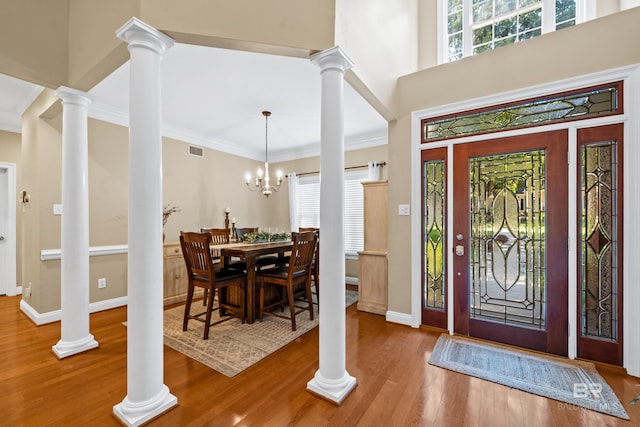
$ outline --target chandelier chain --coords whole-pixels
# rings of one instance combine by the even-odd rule
[[[262,113],[265,118],[265,155],[264,170],[258,170],[255,181],[255,185],[252,184],[251,174],[250,176],[249,172],[246,176],[245,182],[249,190],[253,191],[258,190],[265,196],[269,197],[273,192],[277,192],[282,182],[282,175],[279,170],[276,177],[276,184],[271,186],[271,181],[269,173],[268,152],[268,119],[271,114],[269,111],[263,111]]]

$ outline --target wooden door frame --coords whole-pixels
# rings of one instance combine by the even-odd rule
[[[616,140],[617,156],[617,210],[618,214],[617,225],[617,254],[616,258],[617,266],[617,306],[618,310],[617,329],[617,339],[614,343],[599,339],[582,336],[582,317],[581,302],[582,270],[580,266],[580,258],[578,254],[576,265],[577,308],[576,313],[577,337],[577,357],[584,358],[619,366],[623,366],[623,330],[624,312],[623,308],[624,276],[624,226],[623,222],[624,216],[624,151],[623,147],[624,127],[623,122],[618,124],[604,125],[578,129],[576,141],[578,164],[576,171],[577,178],[576,183],[576,207],[582,206],[580,201],[581,195],[578,185],[581,181],[580,159],[581,147],[585,144],[604,141]],[[577,218],[576,222],[578,243],[581,235],[580,226],[581,222],[580,209],[576,209]]]
[[[4,263],[8,267],[4,277],[6,287],[4,290],[7,296],[15,296],[18,290],[17,285],[16,272],[17,268],[16,257],[17,246],[16,241],[17,237],[16,210],[16,202],[17,198],[16,191],[16,164],[0,162],[0,169],[6,171],[7,180],[5,192],[6,196],[5,200],[0,201],[8,208],[7,217],[7,221],[4,241],[1,244],[5,245],[5,249]]]
[[[421,253],[421,324],[443,329],[447,329],[448,321],[448,308],[450,296],[448,283],[449,279],[448,264],[448,228],[449,224],[448,217],[448,190],[449,186],[448,177],[448,151],[446,147],[426,149],[421,152],[421,164],[422,176],[424,173],[424,162],[431,160],[442,160],[444,163],[444,173],[445,190],[443,194],[444,198],[444,207],[443,211],[445,227],[443,239],[443,257],[445,264],[443,269],[443,273],[445,277],[443,281],[444,303],[444,309],[441,311],[425,308],[424,294],[424,281],[425,273],[424,256],[425,252],[424,241],[424,223],[421,227],[422,236]],[[424,182],[424,176],[421,177],[421,189],[422,199],[421,208],[421,222],[425,215],[424,208],[424,197],[425,193]]]
[[[505,337],[509,337],[508,343],[558,355],[567,356],[568,352],[568,184],[567,164],[568,130],[560,130],[511,136],[455,145],[453,160],[453,201],[466,200],[467,209],[460,209],[454,206],[455,214],[453,220],[452,235],[463,234],[465,247],[469,248],[469,214],[468,210],[469,188],[469,174],[468,157],[499,154],[540,149],[544,149],[546,154],[546,165],[545,192],[547,212],[545,216],[547,226],[552,226],[559,232],[546,234],[547,239],[545,296],[553,292],[554,303],[550,304],[546,297],[545,331],[522,328],[518,328],[518,334],[512,333],[514,327],[469,318],[469,298],[468,249],[463,256],[453,256],[454,304],[454,333],[477,336],[497,342],[506,342]],[[551,248],[562,250],[562,254],[551,253]],[[455,186],[456,182],[465,184]]]

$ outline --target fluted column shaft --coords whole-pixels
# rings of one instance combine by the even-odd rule
[[[354,64],[338,46],[314,55],[310,60],[321,69],[321,139],[320,172],[321,176],[320,199],[320,227],[322,235],[320,241],[322,289],[319,295],[319,353],[319,369],[307,386],[308,390],[338,404],[346,397],[356,384],[356,379],[348,374],[345,367],[346,355],[346,329],[344,230],[344,118],[343,96],[344,72]]]

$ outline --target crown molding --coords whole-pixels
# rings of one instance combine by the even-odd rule
[[[186,143],[258,161],[264,161],[264,154],[262,150],[252,150],[232,141],[216,138],[188,129],[163,125],[162,130],[162,136]],[[269,152],[270,163],[280,162],[318,156],[320,155],[320,146],[318,142],[307,145]],[[129,127],[129,118],[123,112],[109,107],[97,101],[90,105],[88,115],[92,118],[125,127]],[[348,151],[387,144],[388,138],[386,132],[382,134],[357,135],[345,139],[345,150]]]

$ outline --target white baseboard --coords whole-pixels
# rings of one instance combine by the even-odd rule
[[[412,316],[409,314],[390,311],[386,311],[386,321],[411,326],[412,322]]]
[[[38,326],[62,320],[61,319],[61,310],[56,310],[44,313],[39,313],[23,299],[20,302],[20,310]],[[126,306],[128,302],[128,297],[126,296],[105,300],[89,304],[89,312],[93,313],[123,306]]]

